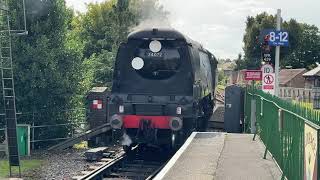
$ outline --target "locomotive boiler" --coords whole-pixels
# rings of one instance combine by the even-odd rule
[[[216,84],[216,79],[217,61],[213,54],[204,48],[197,42],[193,41],[176,30],[170,29],[155,29],[145,29],[134,32],[128,35],[127,42],[121,44],[118,51],[115,62],[112,88],[108,105],[108,113],[110,124],[115,134],[121,134],[122,142],[125,150],[130,150],[132,146],[137,144],[168,145],[174,148],[179,146],[189,136],[192,131],[205,131],[207,123],[213,111],[214,105],[213,97]]]

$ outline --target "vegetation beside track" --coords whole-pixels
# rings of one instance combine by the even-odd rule
[[[32,159],[28,160],[30,159],[26,160],[21,160],[21,170],[22,174],[26,173],[26,172],[34,170],[40,167],[44,162],[43,160]],[[9,173],[9,165],[7,160],[0,160],[0,179],[3,178],[8,177]],[[13,167],[12,169],[13,174],[18,174],[19,172],[19,171],[18,167]]]
[[[162,9],[157,0],[112,0],[99,3],[89,3],[87,12],[77,12],[67,7],[65,0],[44,1],[30,0],[26,2],[26,15],[28,36],[12,36],[12,51],[14,71],[17,111],[22,113],[18,119],[18,124],[51,125],[73,123],[73,126],[54,128],[38,128],[35,133],[42,139],[53,139],[57,137],[67,137],[85,121],[86,111],[70,111],[74,109],[81,109],[86,108],[86,95],[91,88],[97,86],[111,87],[114,60],[119,45],[135,27],[145,20],[156,17],[165,19],[167,13]],[[23,29],[23,12],[21,0],[9,0],[11,29]],[[0,129],[5,127],[5,120],[0,116]],[[0,101],[0,114],[3,114],[3,103]],[[49,146],[49,142],[41,142],[39,146]]]
[[[87,149],[88,147],[88,142],[87,141],[83,141],[77,144],[73,145],[73,148],[78,150],[81,149]]]

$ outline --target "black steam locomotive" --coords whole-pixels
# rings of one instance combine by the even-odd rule
[[[217,60],[209,51],[205,49],[198,43],[191,40],[176,30],[168,29],[146,29],[131,33],[128,37],[127,42],[121,44],[117,54],[114,70],[113,82],[111,94],[108,103],[108,111],[110,123],[114,133],[122,134],[122,144],[126,150],[130,150],[133,145],[138,144],[167,145],[175,147],[182,143],[190,134],[193,131],[202,131],[206,129],[208,120],[212,114],[214,104],[213,100],[216,78]]]

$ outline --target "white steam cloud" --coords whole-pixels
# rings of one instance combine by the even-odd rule
[[[131,28],[131,31],[135,31],[140,29],[151,28],[172,28],[168,18],[169,14],[168,12],[164,10],[157,0],[143,0],[139,6],[139,12],[141,15],[141,22],[136,26]]]
[[[124,133],[122,138],[121,145],[126,146],[130,146],[132,143],[132,141],[130,137],[125,133]]]

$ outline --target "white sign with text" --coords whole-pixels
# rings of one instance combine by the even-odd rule
[[[273,66],[269,64],[266,64],[261,67],[262,72],[262,90],[267,93],[269,93],[273,95],[275,94],[275,75]]]

